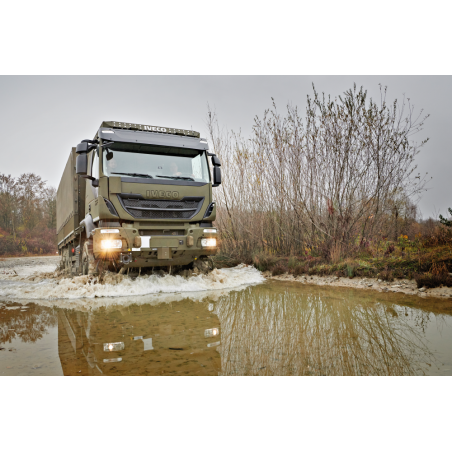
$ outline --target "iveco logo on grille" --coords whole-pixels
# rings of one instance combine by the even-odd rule
[[[149,198],[179,198],[179,192],[175,191],[152,190],[151,190],[147,190],[145,195]]]

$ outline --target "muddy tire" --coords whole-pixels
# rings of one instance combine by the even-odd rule
[[[60,269],[67,273],[70,273],[71,269],[71,264],[69,254],[69,247],[67,246],[62,249],[60,265]]]
[[[84,275],[97,275],[99,272],[99,262],[94,258],[93,249],[93,240],[87,240],[84,242],[81,261],[82,273]]]
[[[200,272],[205,274],[210,272],[211,271],[215,268],[212,259],[211,259],[207,257],[205,258],[201,258],[193,262],[193,269],[197,269]]]

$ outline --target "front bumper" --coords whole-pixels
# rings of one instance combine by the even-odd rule
[[[135,267],[178,265],[186,265],[201,256],[208,256],[216,254],[218,247],[218,243],[214,246],[202,246],[202,243],[213,244],[211,239],[216,239],[216,232],[204,232],[205,228],[194,225],[189,225],[184,229],[177,230],[178,235],[152,235],[145,229],[129,228],[112,228],[110,233],[105,232],[110,228],[98,228],[93,233],[93,250],[95,259],[100,259],[120,261],[120,256],[126,254],[131,255],[131,260],[128,266]],[[119,247],[111,248],[104,248],[107,240]],[[140,246],[136,246],[137,242],[141,242]]]

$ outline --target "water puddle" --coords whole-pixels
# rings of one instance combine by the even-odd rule
[[[450,303],[436,300],[420,300],[411,296],[360,291],[353,289],[307,286],[291,282],[273,281],[261,283],[261,275],[244,267],[223,271],[223,283],[198,277],[195,281],[178,282],[177,277],[163,277],[152,293],[143,294],[157,283],[151,280],[136,281],[138,287],[123,283],[89,293],[90,298],[75,298],[74,293],[81,294],[81,288],[66,292],[66,298],[51,298],[57,293],[38,299],[41,282],[37,283],[33,301],[24,299],[19,291],[4,295],[6,285],[0,288],[0,375],[452,375],[452,308]],[[208,289],[216,284],[221,284],[218,290]]]

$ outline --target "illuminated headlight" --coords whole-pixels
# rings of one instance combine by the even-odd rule
[[[204,333],[204,335],[206,338],[209,337],[214,337],[218,335],[219,335],[219,329],[217,328],[213,328],[211,329],[206,329]]]
[[[115,233],[119,233],[119,229],[101,229],[101,233],[103,234],[108,233],[106,234]]]
[[[204,233],[215,233],[218,231],[215,229],[204,229]]]
[[[124,350],[125,347],[123,342],[118,342],[114,343],[104,343],[103,346],[103,351],[106,352],[113,351],[117,351]]]
[[[101,248],[104,249],[121,249],[122,247],[122,240],[101,240]]]
[[[201,243],[202,247],[216,247],[216,238],[203,238],[202,240],[201,238]]]

